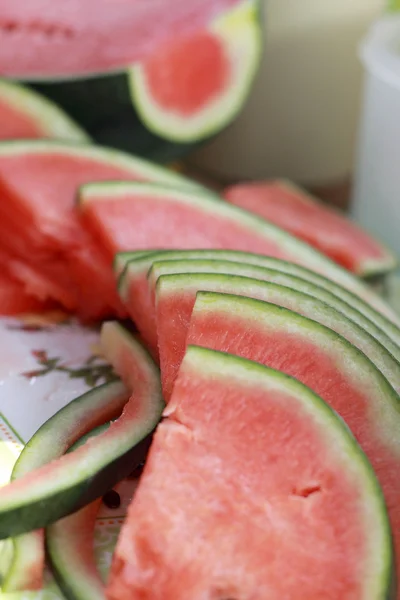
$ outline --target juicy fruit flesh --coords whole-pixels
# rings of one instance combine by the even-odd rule
[[[42,302],[36,298],[26,293],[22,284],[11,276],[4,273],[0,274],[0,314],[4,316],[12,316],[31,312],[40,312],[53,307],[52,302]]]
[[[88,223],[93,225],[94,230],[113,256],[117,252],[156,247],[162,249],[222,248],[265,253],[269,251],[271,255],[282,256],[282,250],[274,240],[267,241],[253,232],[245,231],[239,222],[229,222],[223,216],[216,214],[210,219],[210,212],[199,207],[183,203],[176,199],[173,193],[166,192],[163,198],[137,193],[118,197],[102,195],[99,202],[90,201],[83,207]],[[285,257],[295,260],[295,256],[288,251]]]
[[[248,305],[246,299],[220,296],[222,305],[219,311],[215,300],[213,310],[202,308],[200,293],[194,309],[187,338],[187,343],[222,351],[253,360],[292,376],[311,388],[344,419],[369,459],[382,487],[391,522],[397,556],[397,568],[400,569],[400,482],[398,476],[400,465],[400,443],[398,433],[400,425],[399,398],[393,391],[389,392],[384,380],[379,384],[367,375],[372,365],[368,360],[364,370],[351,359],[342,343],[335,342],[324,333],[314,339],[309,327],[317,327],[320,331],[327,330],[295,315],[289,311],[256,301],[250,301],[253,315],[250,321],[248,309],[239,314],[238,307]],[[391,398],[391,407],[386,398],[387,393]],[[230,306],[230,310],[225,310],[224,301]],[[297,328],[296,323],[302,323],[302,328]],[[277,313],[281,315],[280,321],[276,317]],[[207,294],[210,298],[218,295]]]
[[[367,495],[357,475],[348,469],[349,459],[323,427],[307,413],[288,390],[269,389],[237,377],[234,363],[230,379],[185,368],[178,380],[168,418],[158,427],[143,475],[117,546],[108,587],[108,598],[122,600],[135,597],[151,600],[187,600],[239,598],[343,599],[368,598],[366,576],[372,563],[369,554],[374,554],[373,520],[367,519],[368,510],[364,512]]]
[[[176,111],[183,115],[190,115],[199,110],[223,90],[227,82],[226,74],[229,70],[230,64],[224,55],[224,50],[219,39],[209,32],[203,31],[189,37],[168,43],[165,48],[161,48],[152,56],[147,59],[145,65],[145,73],[146,81],[154,102],[159,104],[166,110]]]
[[[43,137],[44,133],[37,123],[30,117],[22,113],[22,111],[12,106],[10,103],[0,100],[0,140],[4,140],[20,138],[25,139],[31,138],[31,139]]]
[[[214,17],[238,3],[237,0],[196,0],[180,2],[173,9],[167,0],[134,0],[118,0],[118,11],[110,0],[69,0],[67,4],[61,0],[54,0],[50,3],[46,0],[10,4],[7,0],[0,2],[0,75],[28,77],[49,77],[74,75],[118,69],[143,59],[156,47],[173,35],[189,33],[194,29],[205,26]]]
[[[353,272],[360,275],[374,267],[379,271],[379,264],[383,270],[394,266],[394,257],[377,241],[353,223],[345,216],[315,201],[304,192],[278,180],[277,182],[256,182],[232,186],[224,191],[224,196],[229,202],[252,212],[272,222],[307,242],[329,256],[333,260]]]

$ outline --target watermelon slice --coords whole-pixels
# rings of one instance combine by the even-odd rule
[[[253,182],[231,186],[224,191],[223,196],[228,202],[245,209],[272,222],[315,247],[339,264],[360,276],[375,276],[389,271],[395,268],[397,261],[393,254],[380,243],[371,237],[348,218],[332,208],[325,206],[307,193],[294,185],[285,181]]]
[[[165,421],[158,427],[148,460],[117,545],[107,591],[109,600],[127,600],[133,598],[168,600],[282,599],[371,600],[390,597],[391,577],[391,542],[384,503],[372,469],[347,429],[333,411],[306,387],[282,374],[252,362],[192,346],[187,352]]]
[[[396,328],[392,326],[377,313],[362,301],[334,283],[310,271],[293,264],[273,258],[232,251],[164,251],[140,256],[129,261],[119,280],[119,293],[131,317],[136,324],[143,338],[156,356],[158,356],[156,320],[149,290],[160,275],[178,273],[217,273],[243,276],[276,283],[310,295],[328,304],[349,318],[378,340],[396,359],[400,361],[400,348],[392,339],[400,339],[396,332]],[[136,253],[118,255],[114,265],[117,273],[122,267],[124,258],[131,257]],[[383,331],[386,324],[390,336]],[[381,325],[382,321],[383,328],[377,327],[376,323]]]
[[[357,349],[346,340],[328,328],[287,309],[249,298],[204,292],[200,292],[197,297],[186,342],[248,358],[291,375],[312,389],[322,398],[344,419],[368,457],[382,487],[391,522],[394,539],[397,569],[400,569],[400,481],[398,474],[400,467],[400,398],[376,367]]]
[[[79,206],[87,224],[92,228],[100,243],[106,247],[111,256],[120,251],[159,247],[188,249],[193,248],[222,248],[255,252],[286,259],[310,268],[325,275],[365,299],[376,308],[396,320],[391,310],[380,298],[350,274],[311,247],[270,223],[227,203],[220,201],[218,197],[193,190],[189,191],[153,184],[114,182],[84,185],[80,191]]]
[[[8,81],[0,80],[0,140],[21,138],[25,139],[34,138],[53,138],[78,142],[89,142],[89,136],[68,116],[56,105],[29,88]]]
[[[192,312],[198,291],[208,291],[250,297],[288,308],[335,331],[361,350],[385,376],[397,392],[400,392],[400,363],[374,338],[340,312],[307,294],[276,283],[273,277],[266,281],[261,281],[247,277],[209,272],[199,273],[178,273],[158,276],[156,263],[151,281],[151,291],[155,300],[158,342],[159,346],[164,398],[169,401],[179,367],[185,353],[186,339]]]
[[[40,299],[52,298],[60,302],[69,310],[76,310],[80,316],[86,319],[98,318],[111,313],[123,313],[116,295],[114,282],[110,266],[111,262],[96,242],[82,226],[74,206],[78,186],[87,181],[110,179],[150,179],[190,187],[195,185],[177,174],[124,154],[101,148],[47,141],[5,141],[0,146],[0,190],[3,200],[0,206],[0,239],[2,248],[13,255],[18,264],[9,265],[13,275],[26,283],[26,290]],[[26,268],[20,266],[25,262]]]
[[[58,103],[81,124],[100,143],[117,147],[158,160],[166,160],[184,153],[200,140],[218,132],[234,118],[248,96],[261,55],[261,33],[258,0],[193,0],[171,4],[166,0],[137,0],[133,3],[128,0],[118,0],[118,10],[107,0],[86,2],[83,10],[80,0],[69,0],[67,9],[60,0],[55,0],[50,5],[44,0],[32,0],[27,8],[24,3],[0,7],[0,74],[23,81]]]

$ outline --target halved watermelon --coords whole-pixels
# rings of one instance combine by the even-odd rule
[[[315,247],[339,264],[360,276],[373,276],[387,272],[395,268],[397,260],[390,251],[360,228],[347,217],[334,209],[323,204],[292,183],[279,181],[251,182],[232,186],[225,189],[223,196],[228,202],[245,209],[272,222]]]
[[[261,55],[261,31],[258,0],[194,0],[172,4],[166,0],[140,1],[119,0],[117,11],[108,0],[86,2],[83,10],[80,0],[69,0],[67,9],[56,0],[50,6],[43,0],[33,0],[29,6],[15,4],[0,9],[0,74],[24,81],[57,102],[84,126],[99,143],[115,146],[158,160],[166,160],[184,153],[200,140],[218,132],[234,118],[248,96]]]
[[[294,377],[312,389],[320,396],[344,419],[368,457],[382,487],[390,517],[395,547],[397,571],[400,567],[400,480],[398,476],[400,465],[400,398],[380,372],[366,356],[341,336],[324,326],[287,309],[268,303],[248,298],[205,292],[200,292],[197,296],[186,343],[227,352],[250,359],[281,371]]]
[[[400,332],[361,300],[343,288],[309,270],[281,260],[252,254],[232,251],[200,250],[198,251],[163,251],[139,256],[127,262],[125,269],[119,278],[119,294],[143,338],[156,356],[158,355],[156,322],[153,305],[149,289],[160,275],[178,273],[198,273],[203,272],[238,275],[276,283],[310,295],[328,304],[349,318],[378,340],[396,359],[400,361],[400,348],[392,339],[400,339]],[[116,273],[121,270],[124,258],[135,256],[135,253],[117,255],[115,265]],[[385,325],[391,337],[385,333]]]
[[[9,81],[0,80],[0,140],[15,139],[20,138],[24,139],[37,138],[53,138],[77,142],[89,142],[89,136],[66,114],[59,107],[36,92],[28,88]]]
[[[154,298],[164,397],[167,402],[170,398],[179,367],[185,353],[186,339],[197,292],[207,291],[253,298],[288,308],[335,331],[363,352],[385,376],[397,392],[400,392],[400,363],[372,336],[340,312],[308,294],[277,283],[279,276],[274,280],[273,276],[266,281],[231,274],[206,272],[200,273],[180,273],[159,275],[156,262],[149,289]]]
[[[196,185],[177,174],[128,155],[99,147],[68,144],[46,140],[4,142],[0,144],[0,191],[3,200],[0,206],[0,247],[12,254],[19,261],[18,266],[10,265],[12,274],[26,284],[29,293],[43,299],[50,297],[56,299],[69,309],[75,309],[83,318],[96,318],[112,313],[123,313],[117,297],[109,260],[102,249],[82,226],[74,204],[78,186],[87,181],[110,179],[148,179],[189,187]],[[25,264],[30,273],[28,279],[21,263]]]
[[[81,213],[101,244],[105,246],[111,255],[124,250],[147,249],[156,247],[189,249],[196,248],[221,248],[254,252],[286,259],[310,268],[325,275],[368,301],[374,307],[396,320],[394,314],[380,298],[350,274],[308,245],[268,222],[258,218],[243,210],[222,201],[216,196],[192,190],[187,191],[154,184],[114,182],[84,185],[80,190],[79,203]]]
[[[150,600],[304,599],[345,600],[391,598],[391,539],[382,494],[368,461],[341,420],[311,390],[283,374],[250,361],[192,346],[187,352],[166,418],[158,427],[146,466],[117,544],[107,591],[108,600],[146,599]]]

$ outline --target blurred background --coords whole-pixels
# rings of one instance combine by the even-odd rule
[[[385,10],[384,0],[339,0],[332,2],[325,0],[266,0],[263,19],[265,46],[261,64],[251,94],[239,117],[221,134],[190,157],[189,165],[205,176],[227,183],[242,179],[286,177],[308,187],[331,202],[344,206],[350,201],[350,183],[354,167],[356,136],[362,100],[363,70],[358,51],[360,43],[371,25]]]

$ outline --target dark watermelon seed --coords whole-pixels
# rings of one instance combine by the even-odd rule
[[[110,490],[104,495],[102,500],[103,502],[108,508],[113,509],[119,508],[121,503],[121,499],[119,494],[114,490]]]

